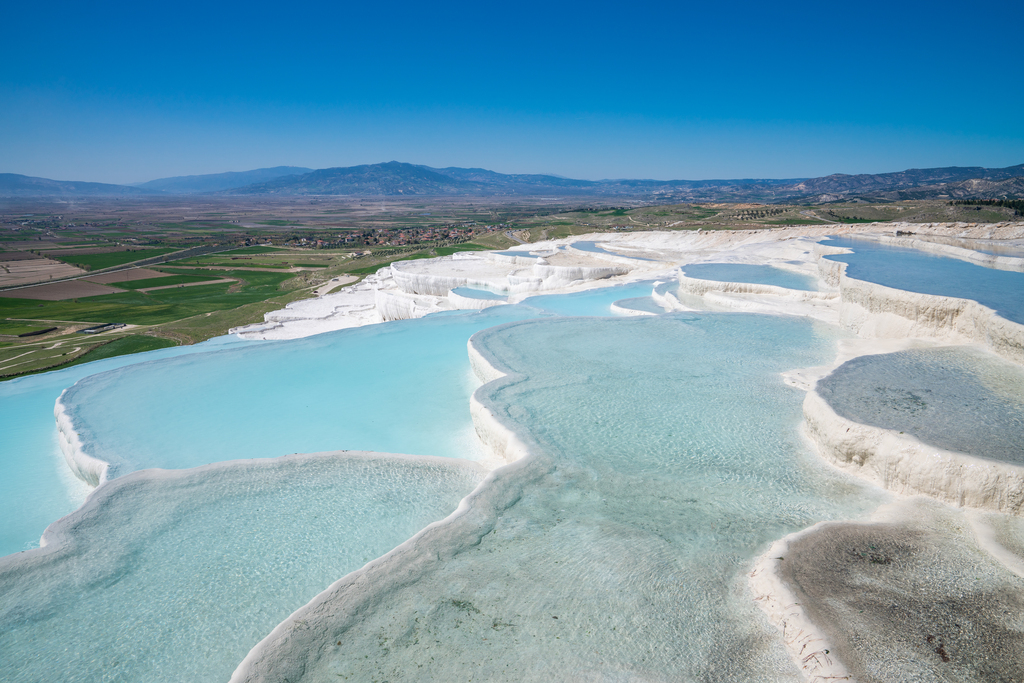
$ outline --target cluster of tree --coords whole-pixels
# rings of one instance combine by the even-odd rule
[[[1014,216],[1024,216],[1024,200],[1018,199],[999,199],[977,200],[968,200],[954,200],[949,202],[949,205],[994,206],[1014,209]]]
[[[751,220],[775,216],[784,213],[787,209],[772,208],[774,209],[750,210],[739,211],[734,217],[739,220]]]

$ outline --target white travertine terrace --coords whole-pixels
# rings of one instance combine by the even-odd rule
[[[842,326],[865,337],[931,337],[942,338],[952,343],[981,343],[1013,362],[1024,363],[1024,326],[1001,317],[994,311],[972,300],[907,292],[847,277],[844,267],[840,272],[840,321]]]
[[[558,294],[647,279],[675,280],[678,265],[712,261],[740,263],[763,263],[809,275],[815,274],[816,264],[811,257],[814,241],[830,234],[879,230],[878,226],[824,226],[767,230],[650,232],[622,234],[594,234],[528,245],[505,252],[460,252],[448,257],[395,262],[355,284],[314,299],[293,302],[284,309],[266,314],[264,322],[231,330],[245,339],[290,339],[389,320],[421,317],[437,311],[481,308],[479,300],[467,301],[467,297],[450,296],[450,290],[464,285],[509,294],[509,304],[540,293]],[[608,253],[584,251],[571,247],[574,243],[593,240]],[[676,300],[662,305],[686,308]]]
[[[856,423],[840,416],[814,390],[807,393],[803,408],[806,432],[826,459],[841,468],[897,493],[908,495],[923,494],[958,507],[967,507],[1019,515],[1024,513],[1024,467],[976,457],[927,445],[914,437],[891,430]]]
[[[590,235],[526,246],[513,254],[463,253],[451,257],[395,263],[354,287],[268,315],[265,323],[234,331],[245,338],[279,339],[387,320],[418,317],[437,311],[502,305],[501,301],[472,299],[450,292],[461,285],[508,293],[511,304],[537,293],[563,293],[641,280],[678,280],[680,295],[655,291],[651,297],[667,310],[693,310],[689,298],[698,299],[705,308],[806,316],[840,325],[868,342],[842,346],[835,367],[852,357],[918,345],[980,343],[1013,362],[1024,363],[1024,327],[973,301],[906,292],[849,278],[845,265],[822,257],[845,251],[815,243],[829,234],[876,233],[876,239],[1007,270],[1024,270],[1024,258],[979,254],[961,247],[908,237],[890,237],[897,231],[942,237],[1011,240],[1024,238],[1024,224],[873,224],[852,226],[833,225],[753,231],[631,233]],[[318,647],[317,630],[347,628],[392,585],[408,581],[443,559],[442,553],[456,540],[484,535],[503,504],[540,464],[526,445],[474,396],[471,409],[476,431],[492,453],[491,465],[498,468],[447,519],[432,525],[394,551],[337,582],[279,626],[251,651],[232,676],[233,682],[282,680],[301,673],[301,658],[288,655]],[[951,505],[1021,515],[1024,511],[1024,468],[930,447],[908,436],[851,422],[837,415],[813,389],[815,381],[833,368],[815,368],[787,373],[786,382],[807,391],[804,430],[828,462],[902,495],[924,494]],[[749,579],[753,595],[777,627],[796,666],[809,681],[851,680],[848,669],[833,655],[827,637],[812,623],[778,572],[790,542],[818,530],[818,525],[776,542],[756,563]],[[820,278],[822,292],[805,292],[770,286],[705,281],[684,276],[678,266],[704,262],[765,264]],[[500,381],[505,374],[470,344],[468,356],[477,375],[483,382]],[[597,241],[606,254],[572,248],[574,241]]]
[[[944,256],[955,258],[986,267],[1001,270],[1024,272],[1024,258],[1020,257],[983,253],[961,246],[908,237],[885,235],[871,237],[881,243],[893,246],[911,248]],[[1018,247],[1024,250],[1024,244]]]
[[[497,514],[519,499],[524,484],[550,470],[550,466],[536,457],[514,432],[501,423],[489,408],[473,394],[471,409],[474,425],[482,441],[492,449],[492,458],[479,464],[493,468],[488,477],[445,519],[431,524],[394,550],[340,579],[280,624],[251,650],[232,675],[231,683],[301,679],[305,656],[320,657],[325,649],[323,633],[342,631],[358,622],[362,611],[384,599],[396,587],[410,583],[446,561],[456,549],[473,545],[493,529]],[[479,379],[485,382],[499,380],[507,375],[470,342],[468,346],[471,364]],[[284,653],[302,653],[294,658]]]

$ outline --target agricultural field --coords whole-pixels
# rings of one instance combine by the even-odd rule
[[[138,249],[91,253],[83,253],[90,250],[62,250],[52,251],[48,253],[50,257],[89,271],[100,270],[178,251],[172,247],[168,248],[160,248]]]

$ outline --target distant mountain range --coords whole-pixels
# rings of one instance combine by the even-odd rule
[[[577,180],[550,175],[504,174],[477,168],[436,168],[393,161],[385,163],[314,170],[298,167],[276,167],[250,171],[167,178],[132,186],[53,180],[0,173],[0,197],[61,196],[165,196],[187,194],[205,194],[251,196],[294,196],[317,195],[350,196],[547,196],[607,198],[629,198],[663,202],[825,202],[861,199],[872,201],[937,198],[1018,198],[1024,196],[1024,164],[1005,168],[957,167],[907,170],[895,173],[850,175],[840,174],[808,179],[666,180]]]
[[[240,172],[230,172],[215,174],[182,176],[159,179],[134,185],[134,187],[171,194],[192,194],[218,192],[266,182],[280,177],[307,174],[314,170],[302,167],[279,166]]]
[[[0,173],[0,197],[63,196],[143,196],[150,193],[146,190],[128,186],[78,181],[59,181],[8,173]]]
[[[792,184],[798,180],[714,180],[706,181],[608,180],[593,181],[564,178],[559,176],[531,174],[503,174],[479,168],[434,168],[393,161],[386,163],[319,170],[308,174],[284,177],[263,183],[227,190],[221,194],[254,195],[344,195],[367,196],[417,196],[422,195],[471,196],[594,196],[639,197],[697,191],[702,189],[758,186],[771,187]]]

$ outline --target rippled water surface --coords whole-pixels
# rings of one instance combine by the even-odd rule
[[[72,474],[59,449],[53,414],[54,402],[65,388],[84,377],[107,370],[142,363],[155,358],[165,358],[203,352],[227,346],[246,346],[254,343],[230,338],[219,338],[199,345],[176,347],[112,358],[45,373],[0,382],[0,516],[4,521],[0,528],[0,556],[36,547],[43,532],[50,523],[76,509],[91,489]]]
[[[86,452],[113,465],[115,474],[148,467],[183,468],[226,460],[347,449],[467,458],[480,457],[467,406],[476,382],[470,373],[465,344],[474,331],[505,322],[537,315],[536,309],[498,307],[472,315],[404,321],[322,334],[311,337],[148,363],[85,378],[68,391],[63,400],[82,438]]]
[[[716,281],[771,285],[795,290],[814,291],[818,289],[817,278],[770,266],[750,264],[726,263],[703,263],[683,266],[684,274],[692,278]]]
[[[478,395],[500,420],[520,433],[551,469],[527,484],[511,506],[498,512],[492,530],[419,581],[381,595],[378,609],[339,636],[339,645],[311,655],[295,652],[307,666],[303,680],[703,680],[798,680],[776,633],[750,599],[745,583],[752,559],[774,539],[823,519],[855,517],[878,503],[874,495],[824,466],[805,448],[796,431],[803,394],[782,384],[779,371],[826,361],[834,354],[834,331],[802,320],[739,314],[672,315],[614,319],[553,319],[516,323],[477,334],[473,343],[513,375],[480,388]]]
[[[222,680],[258,639],[329,583],[398,545],[430,521],[446,516],[477,480],[463,470],[311,458],[169,473],[162,481],[132,470],[149,467],[180,468],[227,460],[339,449],[357,449],[462,457],[477,455],[467,405],[478,382],[470,376],[465,342],[475,332],[477,347],[514,376],[482,387],[478,396],[548,464],[510,508],[501,512],[479,544],[456,549],[439,570],[388,595],[306,671],[306,680],[469,680],[633,680],[792,680],[796,676],[776,633],[750,600],[745,577],[752,560],[772,540],[822,519],[856,517],[877,503],[876,495],[820,464],[798,437],[801,393],[782,384],[779,372],[830,361],[838,331],[803,320],[740,314],[680,314],[610,318],[612,302],[651,296],[652,281],[561,296],[533,297],[524,305],[347,330],[286,342],[258,343],[148,362],[84,377],[64,398],[89,452],[114,464],[118,475],[99,507],[74,524],[71,554],[38,553],[0,563],[3,661],[20,663],[15,680],[113,680]],[[45,413],[52,433],[52,396]]]
[[[342,576],[399,545],[429,523],[447,516],[480,478],[470,470],[434,463],[309,457],[292,463],[277,461],[252,466],[177,473],[162,481],[132,476],[107,488],[101,507],[73,524],[74,544],[70,550],[19,564],[19,555],[0,560],[0,657],[3,680],[21,683],[48,681],[95,683],[101,681],[177,682],[226,681],[246,653],[282,620]]]

